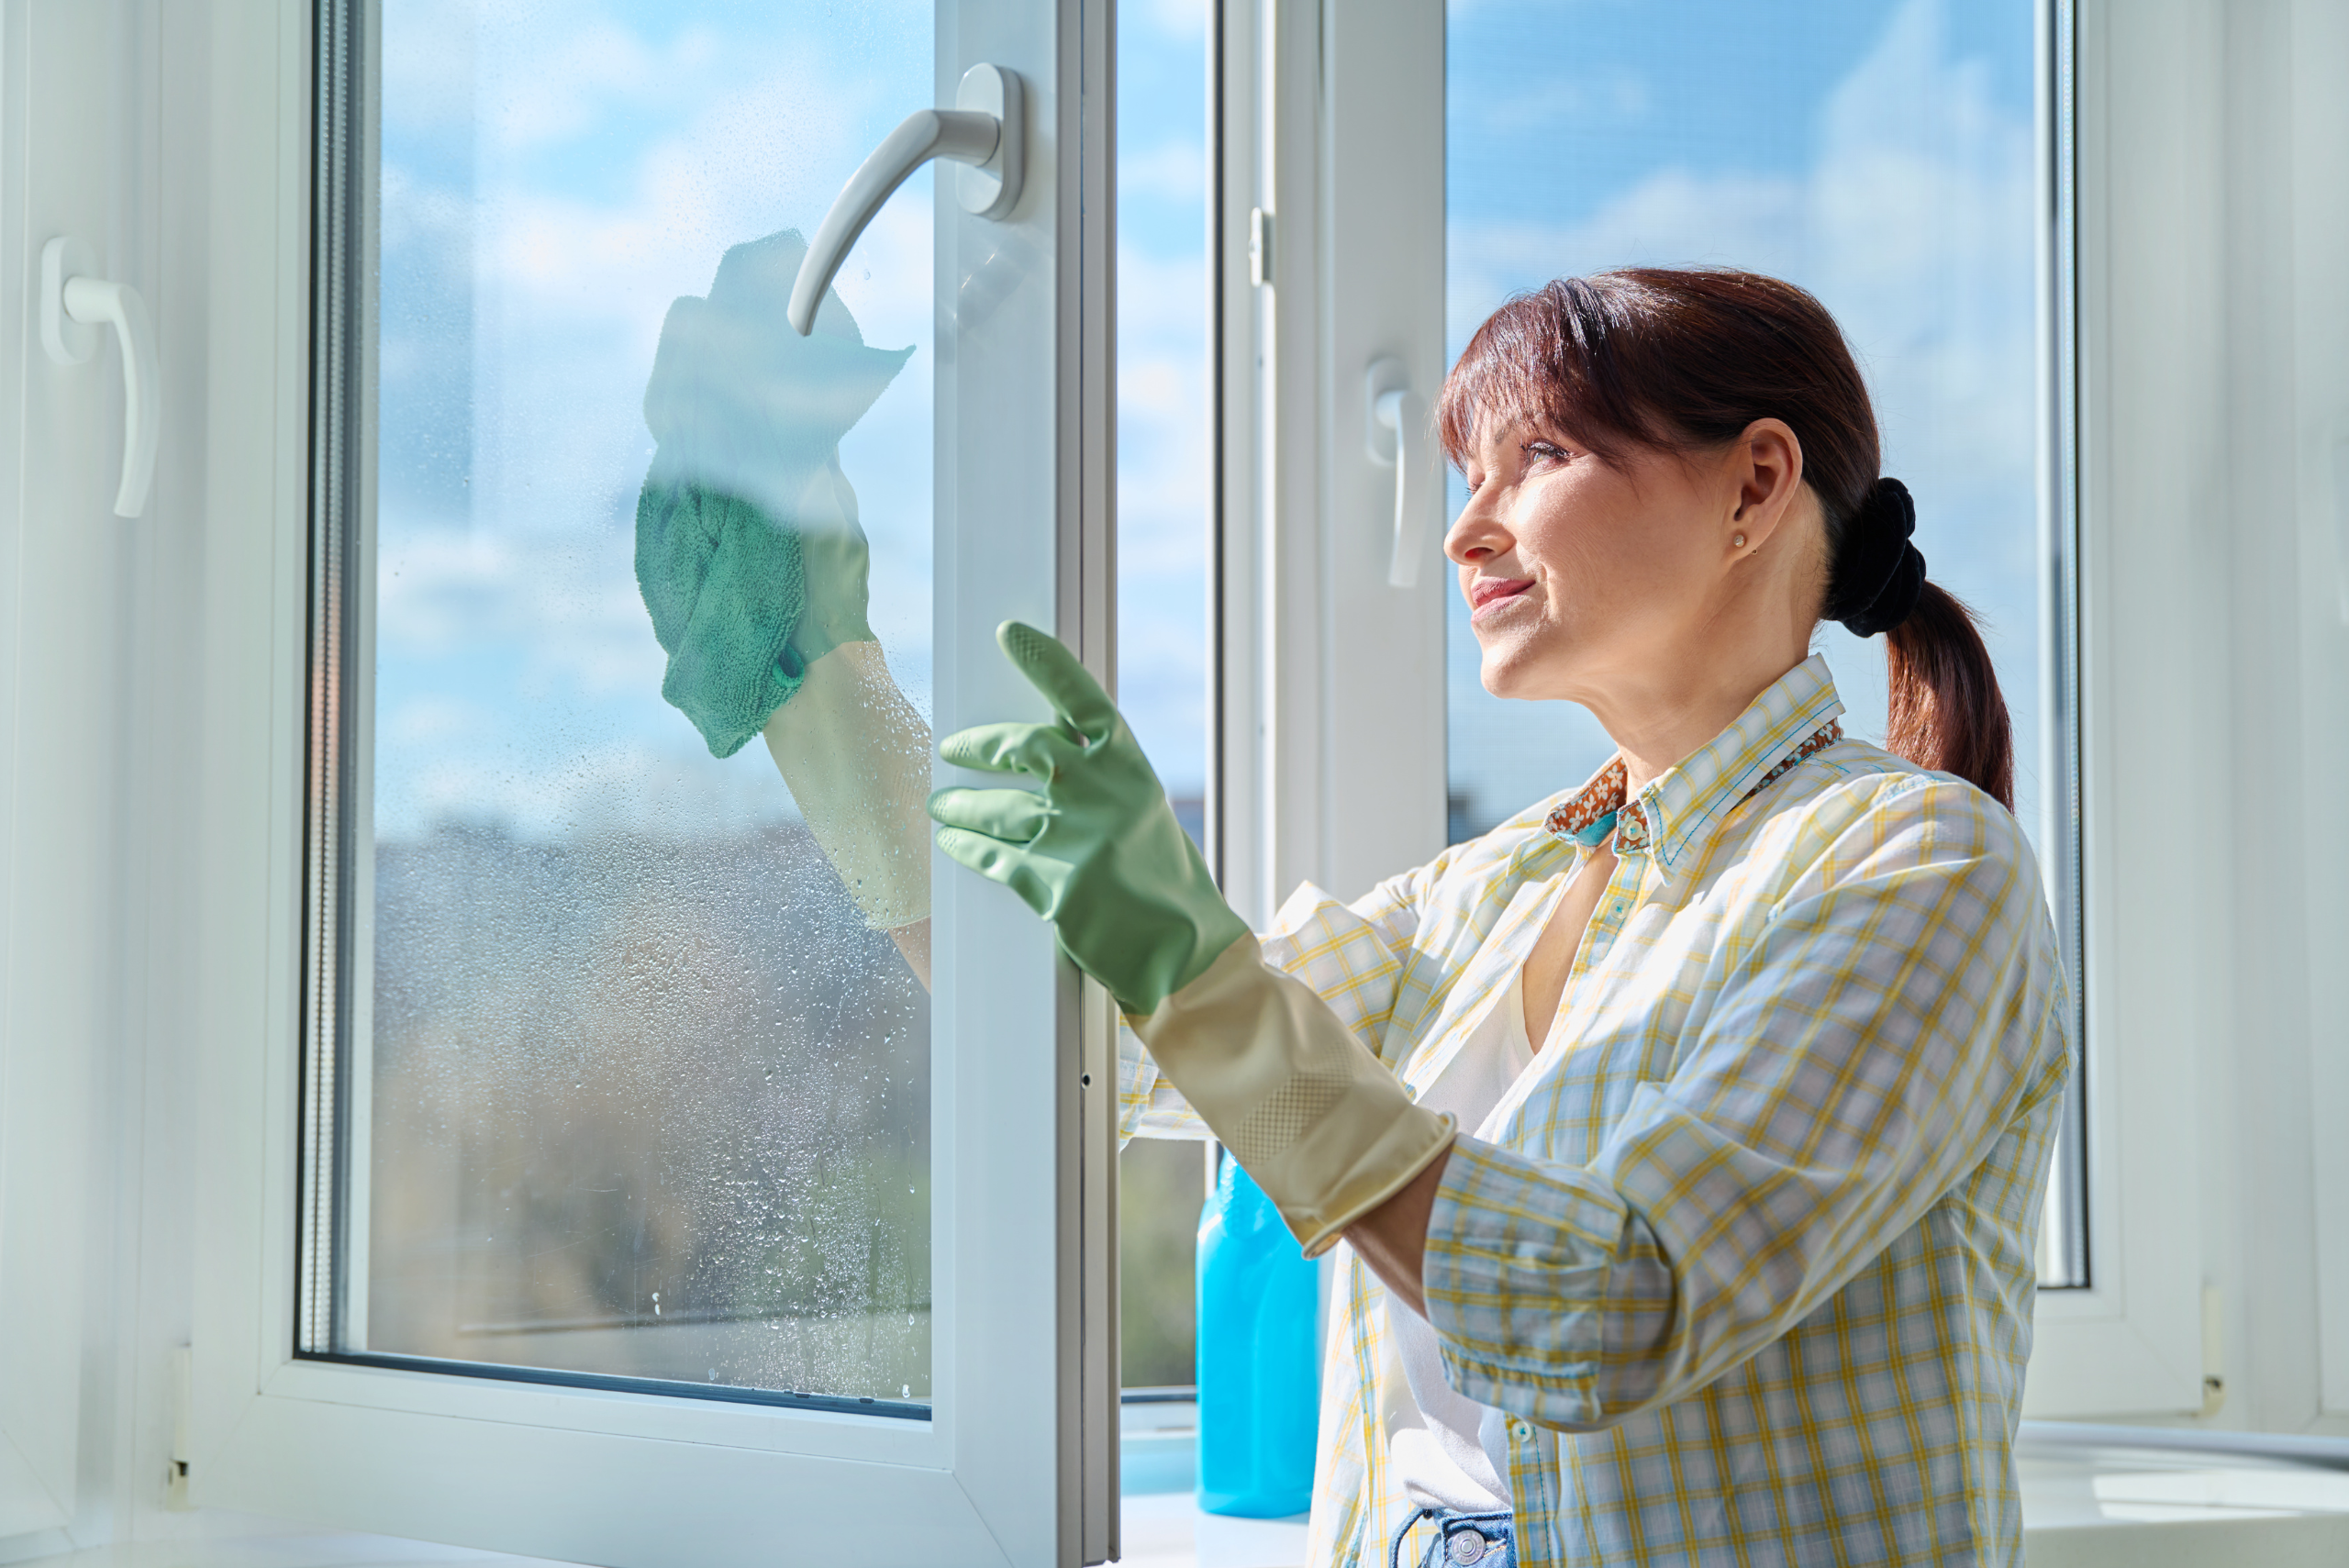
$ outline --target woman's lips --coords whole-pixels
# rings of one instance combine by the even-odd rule
[[[1472,586],[1470,592],[1472,620],[1480,619],[1504,603],[1524,594],[1533,585],[1533,579],[1479,579]]]

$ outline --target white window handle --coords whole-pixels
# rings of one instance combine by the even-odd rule
[[[88,246],[72,237],[56,237],[45,243],[41,258],[41,337],[50,361],[67,366],[86,362],[95,351],[99,326],[112,325],[121,356],[126,399],[124,462],[114,509],[117,516],[135,518],[142,514],[151,484],[157,452],[160,418],[160,388],[153,336],[143,297],[130,286],[93,276],[97,269]]]
[[[1387,579],[1390,585],[1400,588],[1416,587],[1425,547],[1425,506],[1418,489],[1425,484],[1425,457],[1416,452],[1426,417],[1426,406],[1409,388],[1408,373],[1400,360],[1390,357],[1375,361],[1367,373],[1365,388],[1366,443],[1373,462],[1396,470],[1392,543]]]
[[[924,109],[908,116],[855,171],[825,217],[805,256],[786,312],[791,325],[802,336],[809,335],[818,305],[853,245],[889,196],[923,164],[938,157],[961,163],[958,196],[964,209],[990,220],[1005,218],[1019,202],[1024,172],[1024,119],[1021,80],[1014,72],[989,64],[974,65],[961,80],[953,110]]]

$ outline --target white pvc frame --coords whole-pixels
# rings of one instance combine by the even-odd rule
[[[562,1560],[630,1564],[768,1564],[796,1531],[812,1543],[831,1518],[859,1519],[855,1551],[869,1562],[1074,1564],[1115,1553],[1116,1403],[1113,1161],[1106,1030],[1035,920],[1006,891],[939,862],[933,1084],[934,1415],[927,1422],[385,1369],[295,1357],[296,1167],[308,535],[310,39],[304,6],[217,8],[211,64],[212,206],[223,242],[211,280],[210,547],[206,556],[203,746],[189,776],[209,828],[192,872],[214,917],[194,936],[206,984],[185,1006],[203,1067],[189,1485],[195,1502]],[[941,202],[936,268],[950,317],[958,281],[988,267],[987,316],[963,322],[940,375],[937,713],[941,728],[1041,711],[994,648],[995,624],[1011,615],[1051,626],[1099,667],[1109,642],[1108,205],[1085,186],[1107,182],[1108,30],[1103,0],[1008,0],[939,9],[939,101],[973,61],[1018,70],[1030,90],[1030,191],[1008,223],[985,224]]]
[[[2228,649],[2197,643],[2214,629],[2195,612],[2203,586],[2192,566],[2194,515],[2145,481],[2166,466],[2205,458],[2182,427],[2210,416],[2217,377],[2190,352],[2153,354],[2151,345],[2179,348],[2165,319],[2197,290],[2194,252],[2168,241],[2192,198],[2153,171],[2171,149],[2150,118],[2174,119],[2180,106],[2164,94],[2115,88],[2190,70],[2191,34],[2098,0],[2080,0],[2073,42],[2076,161],[2077,583],[2081,673],[2080,752],[2089,1284],[2041,1295],[2024,1411],[2032,1418],[2197,1411],[2205,1373],[2195,1051],[2208,1012],[2199,994],[2207,973],[2187,956],[2210,951],[2211,904],[2197,896],[2197,867],[2172,853],[2180,759],[2165,708],[2226,667]]]
[[[113,1063],[138,1011],[119,968],[129,882],[145,836],[122,821],[134,794],[124,779],[118,718],[135,661],[123,625],[134,555],[129,531],[110,516],[111,488],[122,457],[121,394],[111,351],[83,366],[55,366],[40,350],[36,313],[39,253],[49,238],[70,234],[92,247],[105,275],[155,293],[117,197],[128,149],[113,96],[120,83],[115,6],[11,6],[0,14],[0,185],[12,194],[0,211],[0,294],[25,306],[0,323],[0,360],[16,369],[0,392],[0,1536],[65,1550],[86,1506],[82,1398],[89,1369],[109,1349],[84,1294],[111,1279],[110,1233],[121,1179],[97,1154],[122,1122]],[[167,505],[154,508],[168,524],[183,519]]]
[[[1215,0],[1212,308],[1214,485],[1214,842],[1225,893],[1259,927],[1302,880],[1348,898],[1441,852],[1445,823],[1443,617],[1451,574],[1437,548],[1445,525],[1442,483],[1419,485],[1425,552],[1413,587],[1388,583],[1396,469],[1373,461],[1365,439],[1365,373],[1381,358],[1399,360],[1423,410],[1443,378],[1443,7],[1421,0],[1355,0],[1319,8],[1263,0]],[[1410,434],[1423,473],[1442,470],[1431,432],[1420,421]]]

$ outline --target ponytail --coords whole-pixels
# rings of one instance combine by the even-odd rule
[[[1885,634],[1887,683],[1887,750],[1918,765],[1964,778],[2013,810],[2013,751],[2010,721],[1990,657],[1970,608],[1945,590],[1928,580],[1909,615]]]
[[[1861,639],[1881,634],[1886,639],[1887,705],[1885,749],[1920,766],[1963,777],[2013,810],[2011,726],[1991,661],[1970,609],[1927,577],[1925,559],[1912,542],[1916,513],[1910,493],[1899,480],[1879,475],[1847,516],[1828,517],[1829,573],[1822,614]]]

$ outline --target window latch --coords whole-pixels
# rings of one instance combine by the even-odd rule
[[[1427,415],[1425,403],[1411,391],[1408,373],[1400,360],[1390,356],[1375,361],[1366,373],[1365,390],[1366,445],[1373,462],[1395,469],[1392,539],[1387,581],[1395,588],[1416,588],[1426,543],[1426,505],[1419,491],[1426,484],[1427,461],[1418,450]]]
[[[49,239],[41,252],[41,338],[48,357],[61,367],[85,363],[95,352],[99,327],[112,325],[121,357],[125,391],[125,455],[114,511],[120,517],[142,516],[150,487],[158,449],[160,390],[153,335],[144,298],[131,286],[94,276],[97,269],[89,247],[75,238],[61,236]]]

